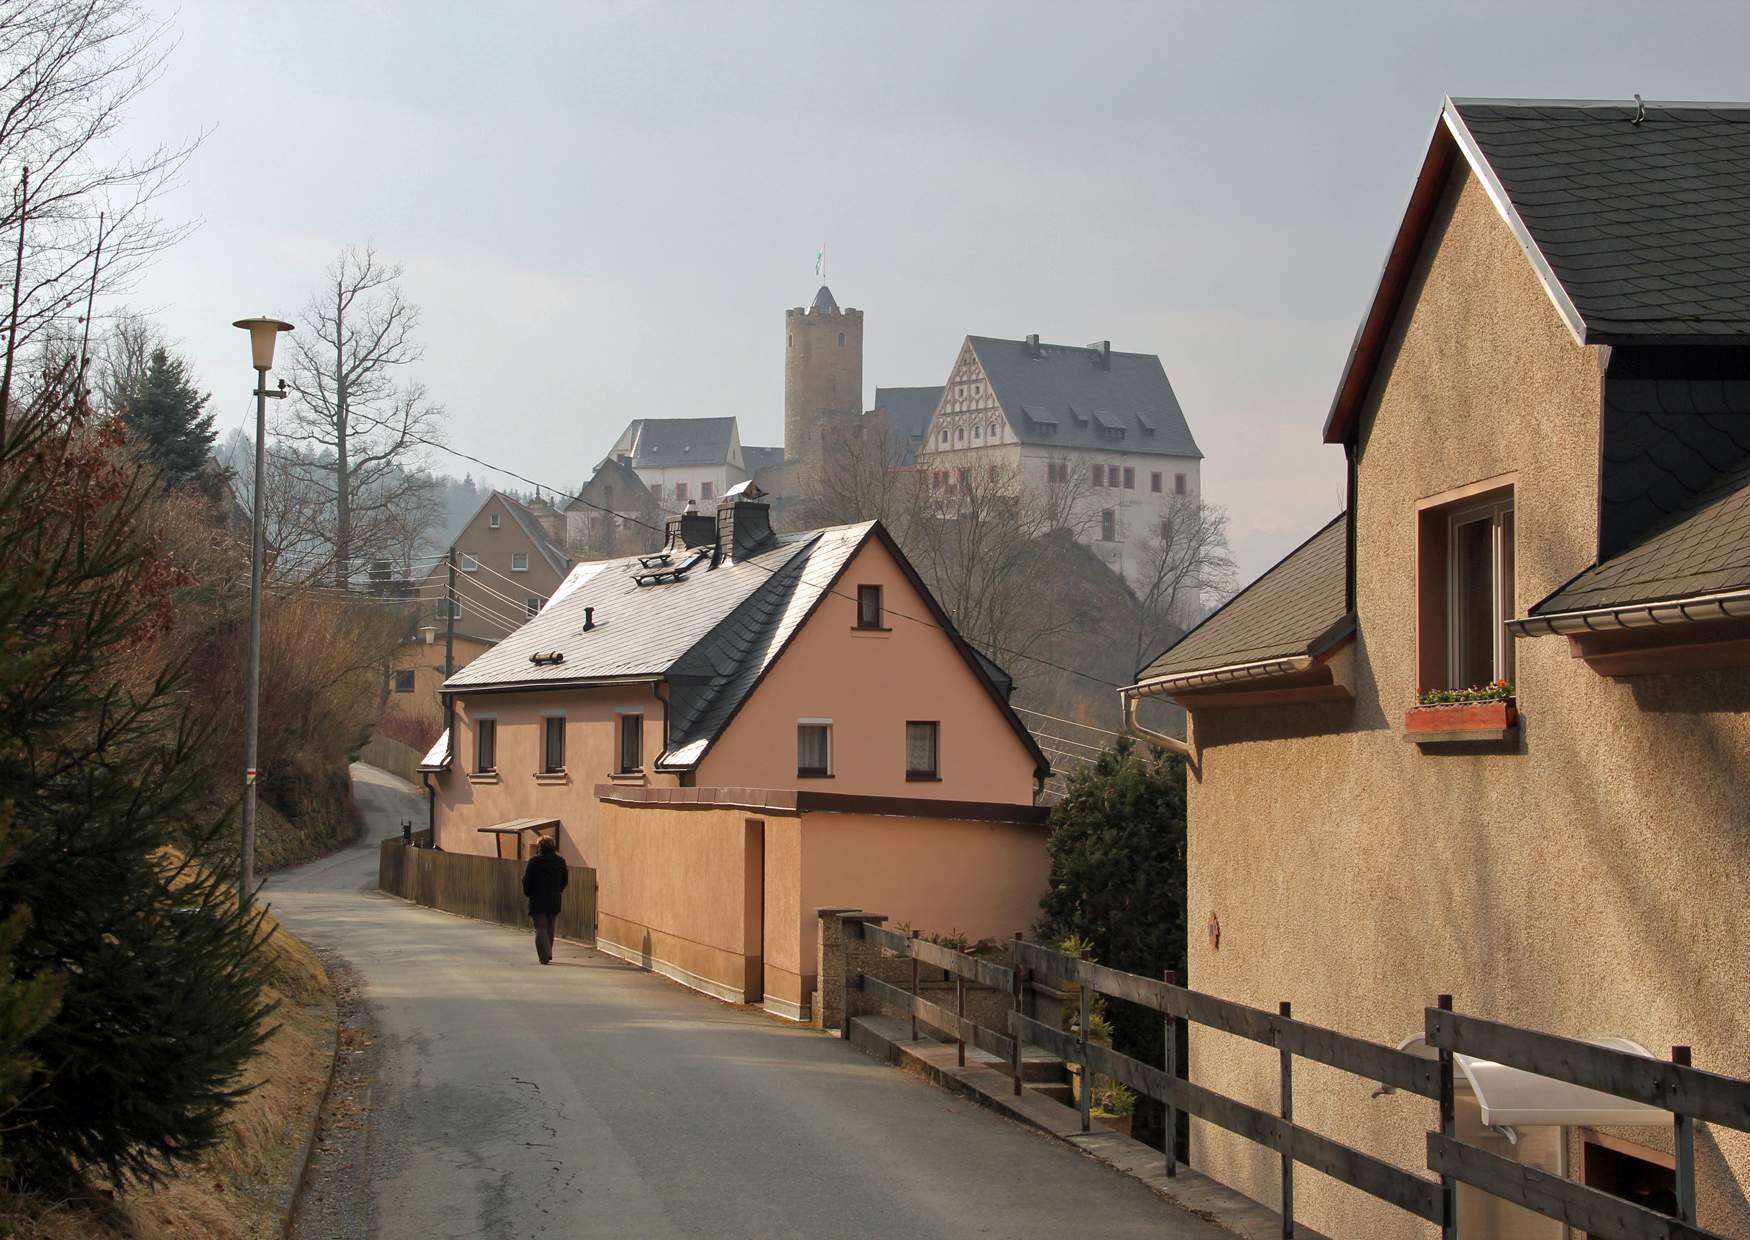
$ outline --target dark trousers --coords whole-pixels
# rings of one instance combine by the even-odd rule
[[[551,961],[553,944],[556,932],[556,913],[533,913],[532,918],[535,930],[535,943],[538,957],[543,964]]]

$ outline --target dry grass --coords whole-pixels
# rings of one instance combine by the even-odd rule
[[[280,1003],[270,1021],[277,1027],[248,1069],[247,1081],[258,1086],[232,1111],[227,1138],[198,1164],[183,1167],[157,1187],[133,1187],[115,1196],[113,1203],[61,1203],[0,1195],[0,1236],[29,1240],[182,1240],[193,1237],[231,1240],[276,1235],[282,1225],[280,1210],[330,1069],[336,1018],[334,993],[325,969],[306,945],[278,927],[266,948],[271,960],[270,998]]]

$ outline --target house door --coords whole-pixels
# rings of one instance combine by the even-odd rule
[[[765,868],[765,825],[763,821],[750,819],[744,823],[744,919],[743,952],[745,973],[744,980],[744,1003],[762,1003],[765,997],[763,956],[764,952]]]

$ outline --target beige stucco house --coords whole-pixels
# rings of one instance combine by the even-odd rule
[[[536,833],[556,834],[566,859],[597,871],[599,947],[720,997],[803,1019],[815,985],[815,910],[825,907],[872,909],[921,928],[1001,937],[1031,925],[1046,886],[1045,811],[1034,803],[1049,765],[1008,704],[1008,678],[961,639],[892,540],[876,522],[775,535],[766,505],[746,490],[705,513],[671,519],[667,544],[648,554],[577,565],[541,613],[445,684],[454,726],[425,762],[436,843],[445,850],[517,856]]]
[[[1466,101],[1445,103],[1324,431],[1349,462],[1349,509],[1142,671],[1130,697],[1166,696],[1190,712],[1190,985],[1263,1008],[1290,999],[1296,1017],[1394,1045],[1419,1032],[1437,993],[1453,993],[1459,1010],[1574,1037],[1627,1039],[1660,1057],[1685,1044],[1699,1067],[1743,1078],[1750,1070],[1750,424],[1750,107]],[[1558,1115],[1514,1130],[1486,1129],[1475,1099],[1460,1098],[1460,1135],[1503,1155],[1662,1207],[1672,1202],[1670,1126],[1605,1127]],[[1295,1119],[1410,1169],[1421,1169],[1432,1106],[1308,1064],[1295,1074]],[[1699,1223],[1723,1234],[1750,1234],[1750,1140],[1703,1125],[1697,1137]],[[1328,1235],[1421,1236],[1434,1229],[1332,1181],[1307,1175],[1296,1188],[1299,1218]],[[1257,1105],[1275,1106],[1276,1053],[1199,1029],[1190,1048],[1195,1081]],[[1276,1155],[1199,1122],[1191,1145],[1196,1166],[1264,1201],[1276,1193]],[[1461,1236],[1558,1237],[1561,1226],[1462,1190]],[[1423,694],[1504,682],[1507,697],[1463,706],[1419,706]]]

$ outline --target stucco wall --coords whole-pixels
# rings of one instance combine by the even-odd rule
[[[395,691],[392,672],[384,712],[441,724],[442,707],[438,692],[444,680],[445,645],[443,632],[440,628],[431,643],[419,638],[403,642],[397,651],[393,667],[395,671],[411,669],[415,672],[413,691],[404,693]],[[491,647],[490,643],[458,633],[453,641],[453,666],[458,671]]]
[[[852,558],[835,592],[827,595],[699,766],[696,782],[701,786],[799,787],[824,792],[1032,804],[1034,783],[1033,760],[993,699],[941,630],[892,613],[928,620],[930,611],[884,546],[871,540]],[[827,779],[797,777],[796,722],[803,717],[833,719],[833,775]],[[908,782],[905,771],[905,723],[909,720],[939,720],[939,782]],[[855,630],[857,585],[881,584],[888,631]]]
[[[592,795],[596,783],[617,782],[674,786],[673,776],[613,776],[618,756],[618,711],[622,708],[643,710],[645,771],[662,750],[662,703],[656,700],[651,686],[624,686],[545,693],[478,694],[456,698],[456,736],[453,769],[431,778],[436,789],[437,844],[449,851],[494,855],[493,838],[479,834],[478,828],[522,817],[558,817],[561,852],[571,864],[597,867],[596,826],[602,808]],[[542,766],[545,716],[563,712],[567,719],[567,768],[563,777],[536,776]],[[497,775],[484,779],[472,774],[475,761],[475,720],[488,714],[496,719]]]
[[[1392,1044],[1423,1027],[1422,1009],[1449,991],[1461,1010],[1573,1036],[1629,1036],[1662,1056],[1674,1044],[1692,1044],[1698,1067],[1750,1077],[1750,1047],[1742,1017],[1750,998],[1743,944],[1750,940],[1750,772],[1750,673],[1604,679],[1570,656],[1562,638],[1517,642],[1521,741],[1510,751],[1425,751],[1401,738],[1415,682],[1415,501],[1503,473],[1516,473],[1517,615],[1590,562],[1595,552],[1599,358],[1567,333],[1507,228],[1474,181],[1465,178],[1449,195],[1361,425],[1357,530],[1357,694],[1354,705],[1198,712],[1202,767],[1190,785],[1190,983],[1267,1009],[1288,998],[1298,1017]],[[1405,1096],[1371,1099],[1368,1083],[1303,1064],[1295,1079],[1296,1119],[1410,1168],[1421,1170],[1434,1104]],[[1701,1222],[1727,1234],[1750,1234],[1750,1138],[1704,1127],[1697,1138]],[[1431,1236],[1435,1230],[1316,1175],[1296,1181],[1303,1222],[1332,1235]],[[1198,1082],[1261,1106],[1275,1106],[1275,1052],[1204,1030],[1193,1035],[1191,1067]],[[1192,1133],[1195,1165],[1263,1201],[1276,1194],[1276,1157],[1199,1122]],[[1635,1128],[1621,1137],[1669,1149],[1667,1133]],[[1212,911],[1221,919],[1220,950],[1211,950],[1203,929]]]
[[[805,994],[813,990],[817,973],[815,911],[824,907],[851,908],[887,915],[889,928],[905,923],[925,933],[961,932],[972,938],[1008,938],[1016,931],[1029,932],[1039,915],[1039,903],[1049,887],[1045,826],[867,815],[809,813],[802,817],[802,878],[798,935]]]

